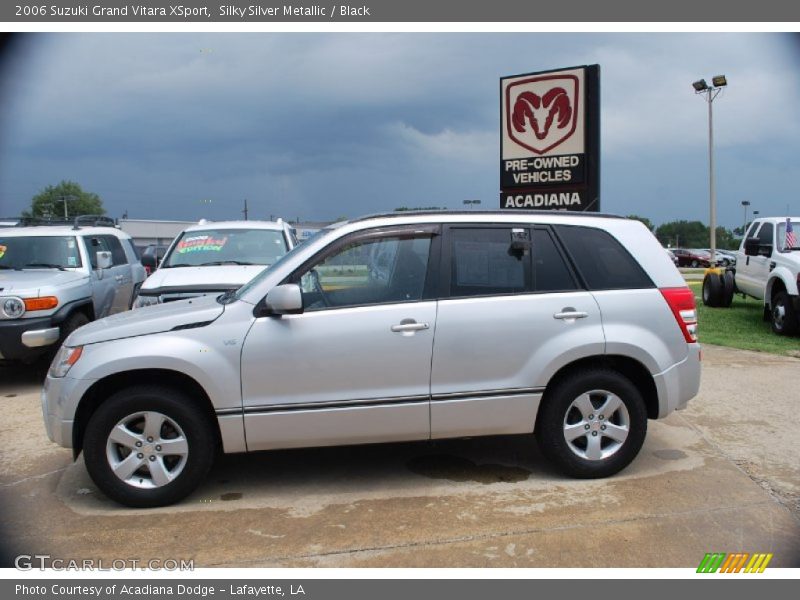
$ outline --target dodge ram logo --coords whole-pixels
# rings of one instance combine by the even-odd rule
[[[517,144],[538,154],[543,154],[553,149],[571,137],[577,126],[579,89],[578,77],[570,75],[559,75],[557,76],[541,76],[523,80],[511,84],[506,88],[505,101],[506,125],[508,136]]]

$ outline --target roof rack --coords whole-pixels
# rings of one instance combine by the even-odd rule
[[[36,217],[22,217],[18,219],[17,226],[23,227],[38,226],[65,226],[72,225],[75,230],[80,229],[80,225],[89,226],[99,226],[116,227],[116,222],[112,218],[102,215],[78,215],[74,220],[62,219],[55,219]]]
[[[89,221],[85,225],[99,227],[105,226],[108,227],[116,227],[116,222],[112,218],[102,215],[80,215],[75,218],[73,229],[77,230],[84,221]]]

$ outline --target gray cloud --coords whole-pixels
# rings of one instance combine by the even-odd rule
[[[102,195],[110,214],[158,218],[236,218],[246,197],[255,215],[321,219],[386,210],[402,205],[445,205],[456,209],[465,198],[481,198],[488,208],[498,203],[498,78],[503,75],[595,62],[602,67],[603,209],[611,212],[645,214],[658,221],[676,218],[707,218],[706,107],[690,88],[692,80],[725,72],[731,84],[716,104],[720,222],[737,226],[741,199],[750,199],[763,213],[784,211],[788,201],[800,213],[792,188],[800,173],[794,155],[800,127],[796,109],[800,96],[796,54],[787,35],[772,34],[413,34],[38,34],[24,38],[27,48],[6,57],[14,76],[4,78],[0,140],[0,215],[21,211],[39,189],[67,177]]]

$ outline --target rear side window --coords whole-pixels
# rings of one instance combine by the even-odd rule
[[[451,249],[451,272],[450,297],[459,297],[510,294],[523,292],[531,290],[531,273],[529,256],[512,252],[510,248],[511,236],[511,228],[454,228],[450,230]]]
[[[575,290],[577,286],[567,264],[555,244],[550,233],[546,229],[534,229],[533,239],[534,289],[538,292],[551,292]]]
[[[564,242],[579,271],[590,290],[653,288],[654,285],[643,269],[623,246],[610,234],[600,229],[585,227],[556,225],[557,232]]]

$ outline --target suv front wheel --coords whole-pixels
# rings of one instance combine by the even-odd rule
[[[561,471],[569,476],[583,478],[598,478],[612,475],[623,469],[635,458],[642,446],[646,435],[647,417],[645,405],[639,390],[626,377],[615,371],[604,369],[593,369],[579,372],[562,380],[546,392],[536,426],[536,436],[543,454]]]
[[[83,443],[84,457],[87,469],[94,482],[106,495],[122,504],[133,507],[150,507],[171,504],[191,493],[203,479],[212,465],[216,452],[216,438],[208,421],[190,398],[177,390],[158,386],[136,386],[116,393],[98,408],[89,421]]]

